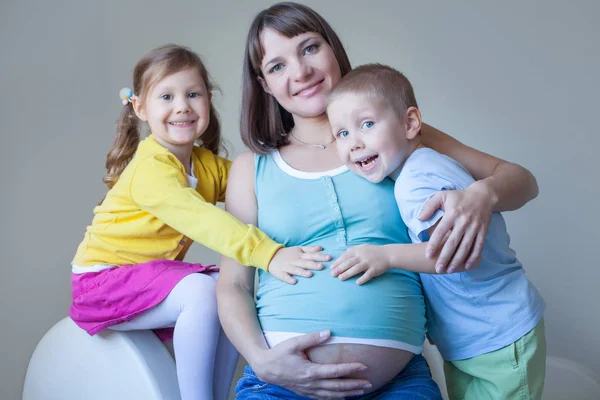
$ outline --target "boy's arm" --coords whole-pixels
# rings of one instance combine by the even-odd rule
[[[424,254],[427,243],[412,244],[366,245],[361,245],[350,248],[331,264],[332,274],[341,280],[345,280],[360,273],[364,273],[356,282],[361,285],[391,269],[397,269],[419,273],[433,274],[463,272],[467,270],[464,265],[460,265],[456,268],[451,270],[437,270],[437,258],[428,259]],[[432,234],[435,229],[435,225],[426,230],[428,235]]]
[[[474,180],[460,164],[429,149],[424,149],[413,155],[406,162],[395,184],[395,195],[401,215],[414,241],[425,242],[436,230],[444,214],[444,210],[438,210],[427,220],[421,221],[418,217],[423,207],[432,196],[441,191],[456,190],[469,186]],[[332,275],[345,279],[364,271],[364,274],[356,282],[360,284],[391,269],[400,269],[422,273],[462,272],[466,270],[465,263],[457,263],[447,270],[440,264],[435,256],[427,257],[425,251],[427,243],[418,244],[393,244],[381,246],[363,245],[350,248],[332,264]],[[470,267],[472,268],[479,264],[479,258]],[[448,240],[448,234],[443,240]]]
[[[390,269],[398,269],[410,271],[418,273],[437,274],[462,272],[479,267],[480,260],[479,258],[471,268],[467,268],[464,264],[458,265],[451,269],[444,269],[437,265],[437,257],[427,258],[424,253],[427,245],[424,241],[423,243],[407,244],[393,244],[380,246],[388,263]],[[431,236],[439,224],[439,220],[435,225],[426,230],[427,238]],[[442,246],[448,238],[448,234],[442,243]]]

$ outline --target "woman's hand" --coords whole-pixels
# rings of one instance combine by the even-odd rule
[[[458,266],[464,265],[467,270],[478,266],[483,248],[495,201],[493,193],[487,188],[485,181],[477,181],[469,186],[466,190],[444,191],[439,192],[432,196],[424,206],[419,218],[421,220],[428,220],[438,208],[444,210],[444,215],[439,222],[428,243],[426,254],[427,258],[433,258],[439,252],[436,270],[439,274],[444,272],[453,273]]]
[[[294,284],[298,281],[292,275],[307,277],[311,277],[314,273],[310,270],[321,270],[325,267],[321,262],[331,261],[331,256],[319,252],[323,251],[321,246],[295,246],[297,247],[282,248],[277,251],[271,261],[268,268],[268,272],[276,278],[290,284]]]
[[[366,365],[359,363],[324,364],[312,363],[305,354],[306,349],[322,344],[328,340],[330,335],[330,331],[320,331],[292,338],[284,341],[270,349],[262,352],[255,363],[250,363],[259,380],[283,387],[296,393],[313,399],[334,398],[343,398],[349,396],[360,395],[364,393],[364,389],[371,388],[369,380],[354,378],[344,378],[344,376],[366,370]]]

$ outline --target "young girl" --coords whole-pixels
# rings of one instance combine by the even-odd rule
[[[121,91],[124,107],[119,118],[115,143],[107,156],[105,181],[110,189],[101,204],[94,209],[94,219],[78,249],[72,264],[73,301],[69,315],[78,325],[92,335],[108,327],[117,330],[153,329],[174,327],[173,337],[180,391],[183,399],[226,399],[238,355],[223,333],[218,320],[215,291],[216,269],[198,264],[189,264],[182,261],[193,240],[246,265],[251,265],[272,273],[275,277],[291,283],[295,281],[289,274],[309,276],[313,273],[304,269],[319,269],[328,257],[318,253],[319,247],[283,248],[254,226],[244,224],[213,204],[224,199],[230,162],[217,155],[221,143],[220,126],[211,98],[212,85],[204,66],[198,55],[184,47],[169,45],[155,49],[144,56],[135,67],[133,92],[127,89]],[[148,123],[152,135],[140,142],[139,120]]]

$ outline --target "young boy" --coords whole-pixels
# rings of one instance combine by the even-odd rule
[[[422,271],[421,278],[427,302],[428,332],[445,360],[444,367],[450,399],[539,399],[543,390],[546,349],[543,316],[545,303],[527,277],[509,244],[509,238],[504,220],[500,213],[493,213],[489,226],[479,267],[465,272],[452,274],[435,274],[434,270]],[[420,243],[428,240],[444,212],[439,210],[428,221],[420,221],[417,216],[428,199],[440,190],[465,190],[475,179],[456,161],[422,145],[420,141],[421,117],[411,84],[403,74],[387,66],[372,64],[359,67],[348,74],[336,85],[329,97],[327,111],[340,157],[352,171],[376,184],[387,177],[395,180],[395,195],[401,215],[407,226],[413,243]],[[332,266],[332,274],[343,279],[364,271],[362,283],[392,268],[399,252],[404,248],[399,245],[382,246],[359,246],[346,251],[353,256],[342,255]]]

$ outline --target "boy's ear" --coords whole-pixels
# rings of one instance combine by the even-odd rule
[[[420,132],[422,127],[422,123],[420,111],[417,107],[412,106],[407,109],[405,113],[405,123],[406,135],[407,139],[411,140],[415,138]]]
[[[138,118],[143,121],[147,121],[147,115],[145,109],[140,101],[138,96],[134,96],[131,98],[131,102],[135,113]]]
[[[268,85],[265,80],[261,77],[259,77],[257,78],[263,89],[267,94],[272,95],[272,93]]]

